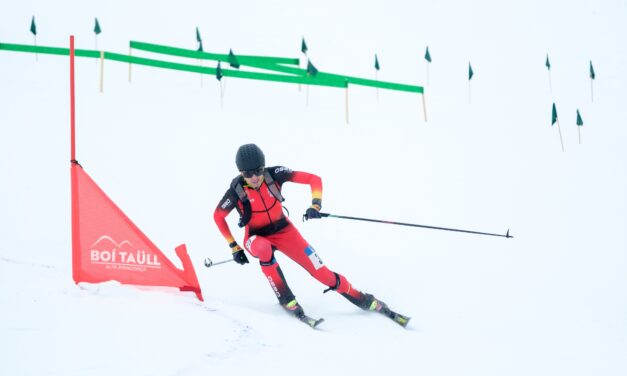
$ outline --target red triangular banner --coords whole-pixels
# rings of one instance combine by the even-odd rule
[[[183,265],[183,270],[178,269],[142,232],[117,206],[77,163],[71,163],[72,210],[73,278],[76,283],[83,282],[96,283],[113,280],[126,284],[175,287],[183,291],[193,291],[202,302],[203,298],[197,277],[184,244],[176,248],[176,252]]]

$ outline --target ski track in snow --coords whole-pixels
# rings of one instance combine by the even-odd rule
[[[56,267],[52,265],[31,262],[18,260],[4,257],[0,257],[0,261],[23,266],[32,267],[38,268],[53,269]]]

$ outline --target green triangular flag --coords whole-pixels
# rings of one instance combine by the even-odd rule
[[[595,73],[591,60],[590,62],[589,68],[590,70],[590,77],[593,81],[594,80],[596,76]]]
[[[472,68],[470,62],[469,63],[469,69],[468,73],[469,72],[468,76],[469,78],[467,79],[471,80],[474,75],[473,69]]]
[[[429,47],[427,46],[426,48],[426,52],[424,57],[426,61],[427,60],[430,64],[432,61],[432,59],[429,51]]]
[[[318,71],[315,67],[308,58],[307,70],[307,74],[310,76],[314,76],[317,75]]]
[[[551,124],[552,126],[557,122],[558,118],[556,107],[555,103],[553,103],[552,108],[552,122]]]
[[[233,52],[232,49],[230,49],[228,59],[228,61],[231,67],[238,69],[239,69],[240,65],[236,57]]]
[[[102,31],[99,22],[97,18],[95,18],[95,22],[94,33],[97,35],[101,33]]]
[[[35,21],[35,17],[33,15],[30,28],[30,32],[34,35],[37,35],[37,30]]]
[[[579,126],[583,126],[583,121],[581,117],[578,108],[577,110],[577,117],[576,124]]]
[[[546,57],[545,66],[546,66],[549,71],[551,67],[551,65],[549,59],[548,53]]]
[[[201,35],[200,34],[199,29],[200,28],[196,27],[196,36],[197,42],[201,43],[202,41]]]
[[[220,81],[223,76],[222,71],[221,64],[219,60],[218,63],[216,70],[216,79]]]
[[[202,40],[200,41],[199,42],[199,47],[197,51],[202,52],[204,52]]]
[[[375,54],[375,62],[374,66],[377,71],[380,70],[380,67],[377,54]]]
[[[307,44],[306,43],[304,37],[302,38],[301,47],[301,52],[306,55],[308,50]]]

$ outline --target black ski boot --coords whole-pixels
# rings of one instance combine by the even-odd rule
[[[312,328],[316,328],[320,324],[325,320],[322,318],[316,319],[308,316],[305,314],[303,309],[296,300],[294,297],[289,302],[285,304],[281,304],[283,308],[298,319]]]
[[[304,315],[304,311],[303,309],[296,300],[295,297],[285,304],[282,304],[283,308],[291,314],[297,317]]]

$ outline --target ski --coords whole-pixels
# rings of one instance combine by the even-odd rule
[[[407,316],[405,316],[396,312],[390,311],[392,315],[392,316],[389,317],[395,322],[400,325],[404,328],[406,328],[411,318]]]
[[[303,313],[303,314],[296,316],[295,317],[299,319],[302,322],[308,325],[313,329],[317,328],[318,325],[324,321],[324,319],[322,318],[316,319],[308,316]]]
[[[386,307],[380,311],[379,312],[385,316],[389,318],[404,328],[406,328],[411,318],[398,313],[393,311]]]

